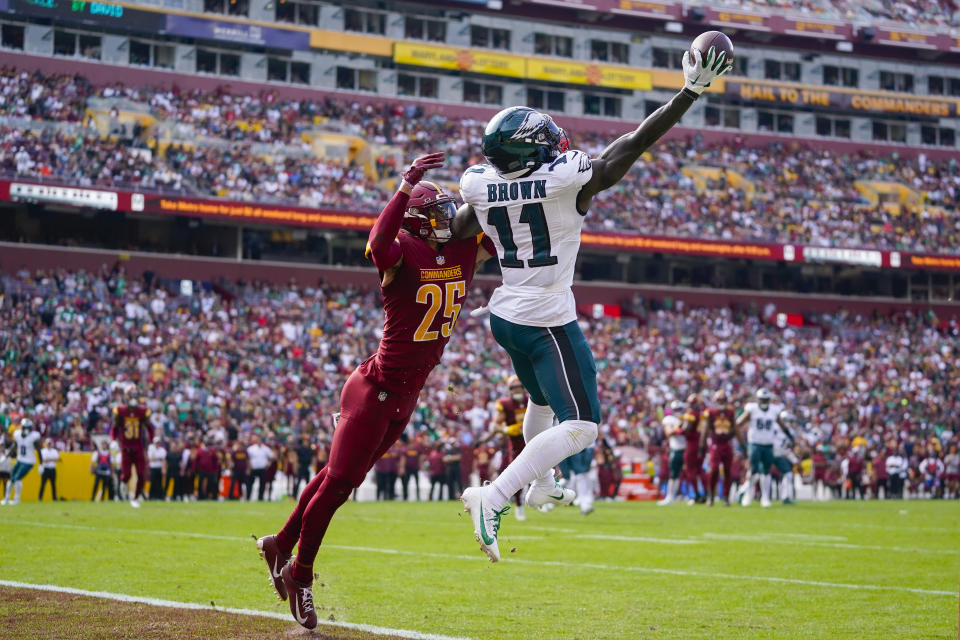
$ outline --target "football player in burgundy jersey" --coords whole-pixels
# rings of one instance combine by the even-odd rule
[[[403,184],[381,213],[369,235],[368,255],[378,269],[384,302],[385,321],[379,349],[350,375],[341,392],[339,421],[334,432],[328,465],[307,485],[286,525],[275,535],[258,539],[258,547],[268,566],[273,585],[282,599],[289,597],[291,612],[299,624],[311,630],[318,624],[312,597],[313,563],[332,516],[362,482],[370,468],[397,440],[417,404],[419,393],[431,371],[437,366],[455,325],[476,267],[496,252],[490,242],[481,235],[462,240],[452,239],[449,225],[457,208],[452,198],[431,182],[420,182],[427,170],[443,166],[444,153],[433,153],[417,158],[403,174]],[[295,544],[299,547],[295,561],[289,561]]]
[[[700,415],[702,408],[702,404],[698,396],[692,395],[687,400],[688,409],[681,417],[682,434],[686,440],[686,444],[683,461],[684,465],[684,475],[694,495],[699,495],[697,488],[702,475],[703,457],[700,452]],[[689,498],[688,504],[694,504],[694,498]]]
[[[150,410],[139,403],[139,396],[135,387],[126,391],[126,402],[114,408],[110,435],[110,439],[118,442],[121,450],[121,482],[125,485],[129,482],[131,474],[131,466],[135,466],[137,474],[135,491],[131,492],[130,505],[138,509],[147,475],[146,444],[153,440],[153,427],[149,420]]]
[[[508,382],[509,396],[498,399],[496,407],[496,414],[493,425],[495,430],[505,435],[508,445],[509,456],[505,456],[501,463],[501,471],[522,452],[525,445],[525,441],[523,433],[523,423],[528,401],[528,397],[523,386],[518,377],[514,375],[509,378]],[[525,520],[525,513],[523,508],[522,497],[523,489],[512,496],[516,506],[516,516],[518,520]]]
[[[712,506],[715,498],[721,465],[724,473],[724,490],[723,501],[725,506],[729,506],[729,496],[732,479],[732,468],[734,455],[732,441],[735,436],[735,412],[724,391],[718,391],[714,397],[714,407],[703,412],[700,425],[700,445],[701,457],[705,451],[708,436],[711,442],[710,453],[710,463],[711,467],[707,505]]]

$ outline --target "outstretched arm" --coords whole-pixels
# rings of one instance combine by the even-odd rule
[[[727,64],[725,51],[715,56],[715,49],[711,47],[704,61],[699,50],[695,50],[695,58],[691,59],[689,51],[684,53],[683,60],[685,83],[683,88],[669,101],[645,119],[636,130],[619,138],[609,145],[593,162],[593,175],[580,191],[577,204],[581,212],[588,211],[592,196],[616,184],[643,153],[677,123],[703,91],[709,86],[712,81],[727,72],[733,66]]]
[[[378,217],[370,233],[368,241],[368,254],[372,259],[378,270],[384,272],[395,266],[402,257],[402,251],[395,241],[400,230],[410,194],[413,188],[423,177],[427,170],[442,166],[444,161],[444,153],[440,152],[418,157],[404,173],[400,189],[396,193]]]
[[[457,239],[464,239],[476,236],[483,231],[472,205],[467,204],[463,204],[458,210],[451,224],[451,229],[453,237]]]

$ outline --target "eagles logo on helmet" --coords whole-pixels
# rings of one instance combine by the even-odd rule
[[[551,162],[572,145],[564,130],[556,125],[551,117],[528,107],[511,107],[501,111],[489,121],[482,137],[481,149],[488,162],[496,168],[500,174],[506,177],[517,177],[509,174],[534,170],[544,163]]]
[[[421,181],[413,189],[409,197],[407,209],[403,218],[402,227],[416,237],[426,240],[431,240],[442,243],[452,239],[450,225],[456,212],[456,206],[452,197],[441,190],[439,186],[429,181]]]

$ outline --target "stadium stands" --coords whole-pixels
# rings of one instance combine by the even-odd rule
[[[106,432],[108,411],[121,387],[135,380],[152,409],[159,434],[187,440],[224,428],[243,434],[260,427],[278,440],[300,432],[326,432],[345,376],[376,347],[382,316],[377,289],[225,284],[183,297],[177,285],[156,279],[132,279],[118,269],[99,273],[58,271],[7,273],[1,278],[4,303],[0,312],[4,377],[4,415],[15,418],[30,410],[41,428],[69,450],[89,445],[89,435]],[[841,452],[856,438],[865,438],[870,453],[904,446],[918,468],[928,447],[944,453],[960,439],[959,369],[960,329],[955,321],[944,324],[930,314],[862,317],[842,312],[808,318],[808,327],[781,329],[751,310],[691,308],[638,299],[624,303],[633,314],[619,321],[583,321],[599,370],[604,436],[617,443],[647,447],[663,439],[658,420],[670,399],[727,388],[741,402],[760,385],[774,391],[800,417],[805,451],[824,445]],[[483,321],[463,315],[439,370],[431,376],[413,423],[435,437],[486,430],[487,422],[463,419],[474,407],[489,411],[511,369],[504,353],[491,340]],[[484,293],[476,291],[465,307],[481,305]]]
[[[225,91],[182,92],[113,86],[93,88],[83,78],[6,70],[1,75],[0,115],[31,118],[38,125],[52,122],[87,123],[77,131],[38,126],[32,130],[10,126],[0,128],[0,174],[70,184],[148,189],[241,200],[271,201],[376,213],[393,183],[380,184],[378,178],[393,178],[393,158],[381,157],[374,175],[354,163],[315,155],[303,134],[331,126],[396,149],[401,157],[411,157],[443,139],[451,169],[438,175],[454,186],[463,167],[482,160],[477,145],[483,122],[411,113],[398,104],[359,105],[331,97],[320,102],[279,100],[273,94],[233,95]],[[955,159],[933,161],[921,154],[911,158],[861,153],[848,155],[798,142],[746,145],[736,139],[706,144],[691,138],[662,143],[614,189],[597,197],[587,224],[589,229],[662,235],[947,253],[957,252],[960,169]],[[161,145],[156,130],[145,128],[139,136],[118,136],[96,130],[88,111],[89,99],[140,106],[161,125],[176,124],[175,139]],[[571,132],[577,145],[596,155],[610,136]]]
[[[956,26],[960,25],[960,14],[955,3],[949,0],[909,1],[888,1],[874,0],[851,2],[844,0],[769,1],[753,0],[719,0],[711,3],[722,6],[732,6],[792,14],[797,12],[814,17],[839,20],[844,19],[860,21],[886,20],[917,25]]]

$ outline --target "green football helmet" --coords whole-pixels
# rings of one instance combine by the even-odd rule
[[[571,142],[563,130],[556,125],[550,116],[528,107],[515,106],[502,110],[491,119],[487,125],[482,138],[481,150],[488,162],[496,168],[501,175],[538,168],[542,164],[552,161],[569,148]]]

